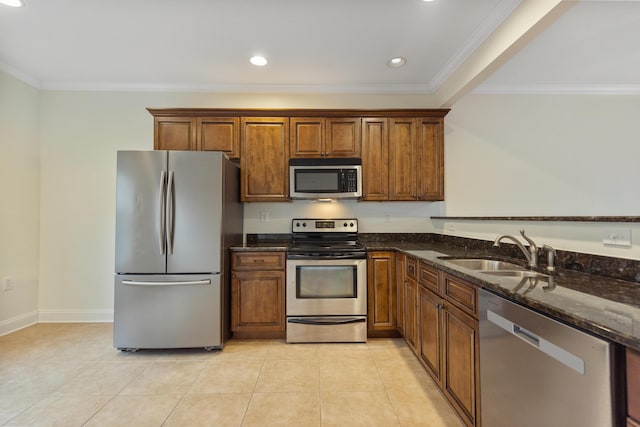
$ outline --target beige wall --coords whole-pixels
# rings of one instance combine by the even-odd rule
[[[610,229],[629,228],[640,237],[640,229],[625,224],[476,222],[430,220],[431,215],[638,215],[640,200],[632,190],[638,179],[638,145],[633,140],[639,134],[633,112],[639,111],[640,97],[548,96],[507,96],[469,95],[456,104],[446,120],[446,203],[349,203],[323,204],[308,202],[247,204],[245,208],[245,232],[288,233],[291,217],[344,215],[360,217],[362,232],[435,232],[490,239],[503,232],[516,234],[519,227],[525,227],[539,244],[546,243],[563,249],[640,259],[638,248],[614,248],[601,245],[601,235]],[[3,160],[6,153],[30,166],[8,175],[2,168],[3,179],[28,172],[22,192],[3,187],[3,193],[29,206],[29,214],[6,218],[6,211],[0,211],[2,231],[10,230],[15,246],[29,243],[30,281],[39,277],[39,292],[17,312],[5,315],[12,318],[38,308],[41,321],[106,320],[112,319],[113,296],[115,157],[118,149],[152,149],[152,118],[145,107],[303,108],[422,108],[420,96],[216,94],[109,92],[37,91],[1,74],[6,89],[20,98],[7,104],[2,90],[1,113],[17,104],[33,105],[23,119],[35,125],[12,125],[27,134],[28,155],[10,154],[18,148],[6,141],[4,126],[1,131]],[[3,238],[0,274],[15,274],[4,267],[6,248]],[[40,153],[40,167],[26,161]],[[260,212],[269,212],[269,222],[260,222]],[[39,118],[39,134],[30,135],[26,130],[36,127]],[[4,300],[12,292],[0,292]],[[38,237],[38,210],[41,231]]]
[[[0,72],[0,334],[31,323],[37,319],[38,287],[38,255],[40,210],[39,203],[40,191],[38,122],[39,102],[39,94],[37,90],[7,75]],[[9,276],[14,279],[13,290],[3,291],[2,280]]]
[[[640,181],[640,146],[638,139],[640,132],[640,96],[538,95],[525,96],[503,95],[468,95],[455,105],[446,119],[445,167],[446,199],[445,213],[451,216],[640,216],[640,198],[638,188]],[[561,249],[640,260],[640,224],[629,223],[507,222],[449,221],[433,220],[433,227],[436,232],[491,240],[500,233],[518,234],[519,228],[525,228],[538,243],[546,243]],[[621,230],[632,230],[632,247],[605,246],[601,241],[604,236]]]

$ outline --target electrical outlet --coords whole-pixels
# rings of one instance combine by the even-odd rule
[[[602,244],[610,246],[614,246],[631,247],[631,229],[623,228],[625,229],[612,229],[607,231],[602,239]]]
[[[260,214],[260,222],[269,222],[269,211],[261,211]]]
[[[14,287],[14,280],[12,276],[7,276],[3,278],[3,290],[5,291],[12,290]]]

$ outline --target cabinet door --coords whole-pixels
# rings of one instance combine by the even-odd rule
[[[404,323],[405,311],[404,306],[405,302],[404,291],[404,283],[406,279],[406,255],[398,253],[395,258],[396,260],[396,284],[397,316],[397,328],[400,334],[404,336]]]
[[[326,118],[326,125],[325,151],[327,156],[334,157],[347,157],[360,158],[361,154],[361,119],[359,118]]]
[[[231,327],[232,331],[237,332],[285,331],[285,312],[284,308],[285,302],[285,272],[276,270],[267,270],[263,271],[234,271],[232,278],[232,311]]]
[[[196,150],[196,138],[195,119],[188,117],[156,117],[154,120],[154,150]]]
[[[416,170],[418,163],[417,140],[417,131],[416,120],[413,118],[394,118],[389,120],[389,200],[407,201],[416,200],[418,193],[417,189]]]
[[[369,331],[396,331],[396,310],[395,273],[394,253],[389,252],[372,252],[367,255],[368,307],[367,317]]]
[[[444,200],[444,143],[443,118],[421,118],[419,125],[420,127],[418,145],[419,145],[418,176],[418,199],[431,201]]]
[[[635,420],[636,423],[640,423],[640,353],[631,349],[626,349],[627,391],[627,402],[628,414],[631,419]]]
[[[239,118],[235,117],[224,118],[222,117],[216,117],[206,118],[197,118],[197,133],[198,149],[204,151],[222,151],[226,153],[230,159],[240,159],[240,154],[239,148],[240,134]]]
[[[445,394],[467,425],[475,426],[479,418],[477,399],[479,393],[477,377],[479,370],[478,356],[476,350],[479,344],[478,329],[479,331],[478,321],[448,303],[443,311],[443,341],[444,345],[443,354],[443,368],[442,387]]]
[[[289,127],[288,118],[277,117],[279,118],[242,118],[241,151],[242,202],[259,201],[268,202],[281,201],[288,201],[289,179],[289,170],[288,166],[289,154]]]
[[[419,352],[420,360],[436,382],[441,386],[442,380],[442,342],[441,325],[442,301],[439,296],[424,287],[419,286],[418,322],[419,324]]]
[[[403,327],[405,340],[415,354],[418,354],[418,327],[417,322],[418,318],[417,314],[418,294],[418,286],[416,281],[408,277],[405,282],[404,292],[405,302],[404,306],[405,312],[404,325]]]
[[[321,157],[325,155],[324,142],[324,133],[325,123],[323,118],[290,118],[290,158],[305,158]]]
[[[387,123],[387,118],[364,118],[362,121],[362,164],[363,186],[363,195],[362,200],[371,201],[381,201],[388,200],[389,196],[389,171],[388,167],[389,145]]]

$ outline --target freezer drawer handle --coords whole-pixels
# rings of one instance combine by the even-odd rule
[[[366,322],[366,318],[360,318],[338,319],[340,320],[332,319],[320,319],[316,318],[314,319],[288,319],[289,324],[290,323],[302,324],[307,325],[337,325],[346,324],[359,323]]]
[[[124,280],[121,282],[125,285],[140,286],[177,286],[200,285],[211,285],[211,280],[207,279],[205,280],[181,281],[140,281]]]

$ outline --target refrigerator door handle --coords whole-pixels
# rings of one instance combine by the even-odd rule
[[[205,280],[179,281],[146,281],[124,280],[121,282],[125,285],[138,286],[176,286],[199,285],[211,285],[211,280],[207,279]]]
[[[165,254],[166,240],[166,211],[165,213],[167,185],[166,178],[166,172],[164,169],[161,173],[160,181],[160,185],[159,192],[160,190],[159,224],[159,241],[161,253],[163,255]]]
[[[167,251],[168,255],[173,253],[173,241],[174,219],[174,212],[173,208],[174,204],[174,172],[169,170],[168,178],[168,182],[167,186],[168,188],[166,202],[166,227]]]

